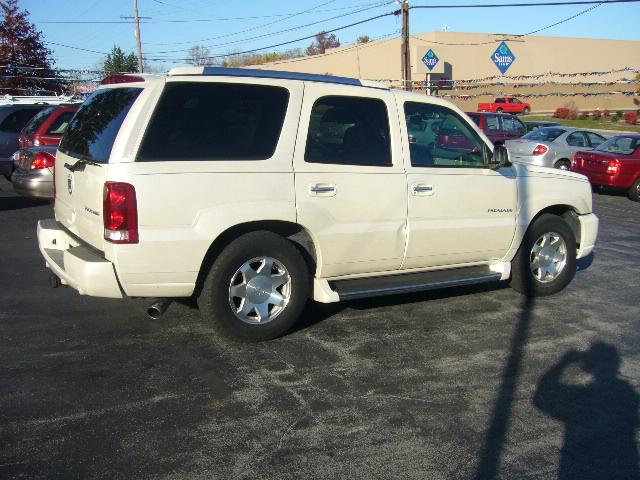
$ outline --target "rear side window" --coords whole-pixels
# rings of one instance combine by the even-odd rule
[[[31,119],[24,127],[24,133],[29,134],[36,133],[38,129],[42,126],[55,109],[53,107],[42,110],[33,117]]]
[[[137,161],[266,160],[274,154],[283,125],[289,98],[288,90],[281,87],[258,85],[215,83],[168,83],[165,88],[148,128],[138,154]]]
[[[314,103],[311,113],[305,152],[305,162],[348,165],[391,166],[390,128],[386,104],[379,99],[341,96],[327,96],[319,99]],[[409,120],[409,129],[421,130],[425,127],[420,116],[416,116]]]
[[[9,114],[0,124],[0,131],[11,133],[19,133],[25,126],[40,110],[31,108],[29,109],[23,109],[17,110]]]
[[[76,158],[102,163],[107,163],[117,134],[132,105],[143,89],[127,87],[125,88],[109,88],[97,91],[87,98],[83,105],[73,118],[58,149],[66,154]]]
[[[566,141],[569,146],[580,147],[586,147],[587,145],[584,137],[582,133],[583,132],[575,132],[567,136]]]
[[[50,135],[61,135],[64,133],[75,113],[75,111],[67,111],[60,114],[53,122],[50,126],[46,133]]]
[[[511,116],[502,117],[503,130],[510,133],[518,133],[522,134],[526,132],[526,129],[524,125],[520,120],[515,117]]]
[[[499,120],[497,116],[493,115],[487,115],[486,118],[487,130],[490,131],[500,131]]]

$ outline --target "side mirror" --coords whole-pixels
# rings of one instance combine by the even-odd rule
[[[507,148],[503,145],[495,145],[493,152],[493,156],[489,159],[488,166],[492,168],[499,168],[503,166],[507,166],[511,165]]]

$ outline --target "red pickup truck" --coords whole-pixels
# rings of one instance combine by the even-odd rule
[[[514,97],[496,97],[493,103],[479,103],[477,110],[479,112],[492,112],[516,114],[520,113],[526,115],[531,111],[531,107],[529,103],[522,102]]]

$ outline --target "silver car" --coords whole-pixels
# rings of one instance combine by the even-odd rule
[[[15,152],[13,156],[14,164],[15,168],[12,174],[11,179],[15,192],[22,196],[44,199],[54,199],[53,173],[57,146],[39,146],[21,149]]]
[[[603,135],[587,130],[559,125],[537,129],[528,133],[519,139],[507,140],[505,145],[513,162],[527,163],[566,170],[570,170],[573,157],[576,152],[595,148],[606,140]]]

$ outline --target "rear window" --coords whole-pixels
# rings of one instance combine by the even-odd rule
[[[0,124],[0,131],[11,133],[19,133],[25,126],[41,109],[35,108],[26,108],[17,110],[7,115],[5,119]]]
[[[553,141],[565,132],[566,130],[558,128],[550,127],[540,128],[526,134],[521,138],[536,141]]]
[[[610,153],[619,153],[629,155],[633,153],[640,145],[640,137],[617,136],[610,139],[599,145],[597,149],[598,150]]]
[[[47,108],[41,111],[34,116],[26,125],[23,130],[25,134],[31,134],[36,133],[38,129],[42,126],[55,109],[55,107]]]
[[[137,161],[166,161],[265,160],[273,156],[281,133],[288,104],[289,92],[286,88],[272,86],[222,83],[187,83],[178,82],[167,84],[149,125],[138,155]]]
[[[125,87],[127,88],[110,88],[97,91],[87,98],[83,105],[72,119],[60,145],[59,150],[66,154],[79,159],[84,159],[102,163],[108,162],[115,139],[121,125],[135,100],[141,92],[141,88]]]

